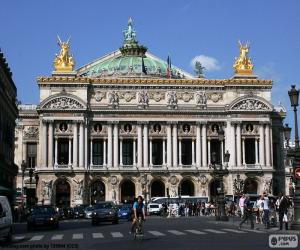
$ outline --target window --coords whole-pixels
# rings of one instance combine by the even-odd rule
[[[122,147],[123,153],[122,151],[123,155],[123,165],[133,165],[133,144],[132,140],[123,140]]]
[[[58,164],[59,164],[63,165],[68,164],[69,150],[69,140],[64,138],[60,138],[62,139],[58,139]]]
[[[93,164],[96,165],[103,165],[103,140],[94,140],[93,143]]]
[[[245,163],[248,164],[255,164],[255,139],[249,138],[250,139],[245,139]]]
[[[182,164],[185,165],[191,165],[192,163],[192,141],[190,140],[182,140]]]
[[[35,143],[28,143],[27,146],[27,166],[30,168],[35,168],[36,166],[37,149],[37,144]]]
[[[163,163],[163,141],[158,139],[156,139],[152,141],[152,145],[153,149],[152,154],[152,159],[153,165],[162,165]]]

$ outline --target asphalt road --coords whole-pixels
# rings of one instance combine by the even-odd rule
[[[130,232],[130,223],[126,221],[122,221],[117,225],[113,225],[109,223],[104,223],[97,226],[91,226],[91,220],[79,220],[61,221],[59,229],[55,230],[39,229],[35,231],[26,232],[26,224],[16,224],[14,228],[13,242],[6,247],[2,242],[0,245],[0,249],[99,249],[104,250],[149,249],[154,250],[165,249],[186,249],[190,250],[195,249],[207,249],[211,250],[216,249],[241,249],[245,250],[262,249],[269,249],[269,234],[274,234],[275,230],[250,230],[250,226],[246,224],[241,231],[236,225],[230,222],[222,223],[216,223],[211,217],[170,218],[151,217],[144,223],[144,236],[134,240]]]

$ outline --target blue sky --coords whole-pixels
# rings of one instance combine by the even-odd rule
[[[52,63],[55,55],[59,50],[56,41],[57,34],[65,41],[71,35],[71,50],[75,58],[77,68],[120,47],[123,39],[122,31],[126,26],[129,15],[133,18],[138,40],[142,44],[147,46],[150,52],[165,60],[170,53],[173,64],[192,73],[191,60],[195,57],[201,55],[207,57],[211,64],[206,72],[206,77],[210,79],[217,79],[230,78],[233,74],[232,64],[239,52],[237,44],[238,39],[244,42],[249,41],[251,45],[250,56],[255,66],[255,72],[261,78],[274,80],[272,103],[277,104],[280,100],[290,112],[287,92],[292,82],[300,85],[298,81],[300,42],[300,1],[294,0],[253,0],[249,1],[227,0],[162,0],[158,1],[132,0],[121,1],[71,0],[26,0],[2,0],[0,8],[0,21],[1,25],[0,40],[0,46],[8,61],[13,73],[13,77],[18,89],[18,98],[24,103],[38,103],[39,95],[36,80],[36,76],[50,75],[53,70]],[[292,124],[292,116],[288,114],[287,121]]]

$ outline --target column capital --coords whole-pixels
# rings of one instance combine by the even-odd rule
[[[177,125],[178,123],[178,121],[167,121],[166,123],[169,125]]]
[[[242,123],[242,121],[231,121],[231,123],[230,121],[231,125],[241,125]]]
[[[196,125],[207,125],[207,121],[196,121]]]
[[[119,124],[119,121],[107,121],[107,124],[110,125],[115,125]]]

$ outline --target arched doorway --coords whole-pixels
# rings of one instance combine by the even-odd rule
[[[104,183],[100,180],[95,180],[97,181],[92,182],[90,188],[90,196],[91,198],[90,202],[92,206],[93,205],[101,201],[105,201],[105,187]]]
[[[56,193],[55,197],[56,201],[55,203],[57,207],[70,207],[70,184],[64,179],[59,179],[56,184],[56,188],[55,189]]]
[[[165,187],[164,183],[160,180],[156,180],[152,182],[151,189],[151,197],[164,197],[165,195]]]
[[[220,189],[221,185],[221,184],[220,180],[216,179],[215,179],[211,181],[210,186],[210,201],[215,202],[217,198],[218,194],[218,190]]]
[[[257,189],[258,185],[256,181],[254,179],[248,178],[245,180],[244,187],[244,193],[247,194],[257,194]]]
[[[179,186],[178,194],[181,195],[195,196],[194,195],[194,185],[192,181],[188,179],[184,179],[186,180],[183,180]]]
[[[124,203],[132,203],[135,197],[135,184],[130,180],[127,180],[123,181],[120,188],[121,190],[121,202]]]

